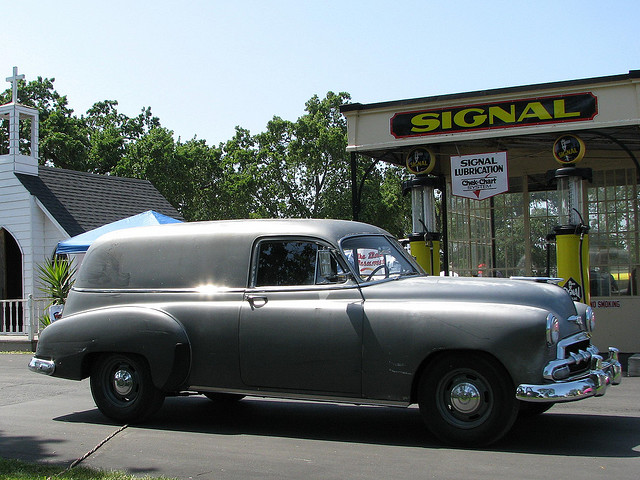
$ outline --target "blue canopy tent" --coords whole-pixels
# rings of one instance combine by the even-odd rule
[[[173,223],[181,223],[181,221],[154,211],[151,210],[120,220],[102,226],[58,243],[56,250],[56,254],[76,254],[86,252],[91,244],[100,236],[109,232],[117,230],[142,226],[148,226]]]

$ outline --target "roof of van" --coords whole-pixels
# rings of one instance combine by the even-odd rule
[[[350,235],[363,234],[388,234],[385,230],[368,224],[342,220],[302,219],[252,219],[183,223],[125,229],[105,234],[96,240],[89,249],[78,274],[75,289],[164,289],[189,288],[195,285],[216,285],[228,288],[245,288],[249,277],[252,247],[258,238],[292,236],[318,239],[337,246],[339,240]]]
[[[182,236],[209,235],[220,237],[227,235],[234,237],[242,236],[254,239],[261,236],[288,235],[315,236],[328,239],[337,240],[349,235],[366,233],[383,234],[389,234],[384,230],[375,226],[355,221],[328,219],[240,219],[238,220],[223,220],[203,222],[191,222],[135,228],[115,231],[104,235],[98,239],[97,243],[107,243],[119,240],[140,238],[141,239]]]

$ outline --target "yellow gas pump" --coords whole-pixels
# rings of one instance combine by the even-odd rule
[[[440,275],[440,246],[441,236],[437,231],[435,209],[435,189],[441,189],[441,179],[433,176],[416,176],[410,180],[403,182],[403,196],[411,191],[412,209],[412,233],[408,236],[410,244],[411,253],[422,268],[430,275]]]
[[[590,300],[589,265],[589,242],[588,235],[589,227],[584,218],[583,213],[584,192],[583,188],[585,180],[592,181],[592,170],[588,168],[576,168],[573,163],[580,160],[584,154],[584,145],[580,139],[571,135],[559,138],[554,147],[554,154],[557,160],[567,166],[548,172],[549,176],[556,182],[559,203],[558,210],[558,217],[559,225],[554,227],[552,237],[555,237],[556,244],[557,276],[563,279],[559,284],[569,293],[574,300],[589,304]],[[562,149],[558,155],[558,144],[562,144]],[[570,146],[567,142],[574,142]],[[571,151],[572,155],[565,153]]]

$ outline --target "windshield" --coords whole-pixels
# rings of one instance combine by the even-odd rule
[[[354,271],[362,281],[369,281],[401,276],[422,274],[417,264],[410,260],[399,243],[393,239],[380,235],[364,235],[344,239],[341,243],[341,249]]]

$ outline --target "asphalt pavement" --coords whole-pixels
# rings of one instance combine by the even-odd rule
[[[92,401],[88,381],[77,382],[52,378],[29,372],[26,367],[30,354],[0,354],[0,457],[67,465],[95,449],[81,465],[102,469],[126,471],[136,475],[160,475],[185,479],[396,479],[403,478],[487,480],[561,478],[637,480],[640,476],[640,378],[625,377],[620,386],[610,388],[604,397],[555,406],[547,413],[530,420],[519,421],[504,439],[488,448],[476,449],[459,449],[442,446],[424,429],[417,408],[362,407],[347,405],[247,398],[234,405],[218,405],[202,396],[169,398],[158,414],[147,425],[122,428],[101,415]]]

